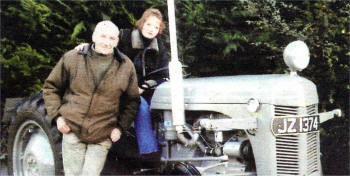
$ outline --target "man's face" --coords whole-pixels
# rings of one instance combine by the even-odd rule
[[[142,34],[145,38],[152,39],[156,37],[159,31],[161,21],[156,17],[155,16],[151,16],[147,18],[142,28],[141,32]]]
[[[95,31],[92,37],[92,39],[95,44],[95,50],[96,52],[101,54],[108,55],[113,53],[113,48],[117,46],[118,44],[119,39],[118,36],[118,32],[113,28],[105,27],[105,28]]]

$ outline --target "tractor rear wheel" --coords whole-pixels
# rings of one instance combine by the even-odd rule
[[[62,175],[61,138],[61,136],[55,125],[51,123],[46,114],[45,107],[41,93],[21,104],[17,109],[17,113],[13,118],[9,129],[8,152],[9,150],[8,164],[8,169],[9,175],[29,176],[30,175]]]

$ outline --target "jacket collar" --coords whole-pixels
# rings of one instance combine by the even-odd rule
[[[131,40],[132,48],[139,49],[143,49],[145,48],[141,35],[138,29],[134,29],[131,34]],[[156,38],[152,40],[149,47],[151,48],[149,49],[153,49],[157,51],[158,53],[159,51],[159,49],[157,40]]]
[[[99,55],[99,54],[95,52],[94,47],[94,43],[90,43],[89,46],[90,47],[84,47],[83,51],[79,51],[78,54],[82,55],[86,55],[87,54],[89,49],[91,49],[90,52],[89,56],[90,54],[90,56],[95,55]],[[114,48],[113,50],[114,52],[113,54],[115,59],[119,62],[123,63],[124,61],[124,59],[121,53],[118,48]]]

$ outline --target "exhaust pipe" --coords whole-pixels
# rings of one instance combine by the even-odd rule
[[[182,64],[179,62],[178,57],[176,30],[175,15],[174,0],[167,0],[168,11],[169,23],[170,43],[171,53],[171,60],[169,64],[170,83],[171,87],[172,119],[173,125],[175,126],[177,133],[181,133],[183,131],[183,127],[185,123],[184,108],[184,96],[183,83]]]
[[[187,124],[185,124],[184,127],[184,129],[182,133],[177,133],[177,137],[180,142],[181,142],[186,146],[192,147],[196,145],[198,146],[202,153],[209,155],[217,155],[219,154],[215,153],[215,149],[210,147],[208,147],[202,143],[199,139],[199,134],[194,132],[191,128],[191,126]],[[190,139],[184,136],[186,131],[190,137]]]

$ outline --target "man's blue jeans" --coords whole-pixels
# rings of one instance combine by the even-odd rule
[[[151,120],[150,109],[149,105],[146,100],[142,97],[140,97],[141,101],[136,119],[135,124],[135,128],[137,139],[138,146],[140,155],[145,154],[146,154],[159,151],[158,150],[158,146],[156,137],[152,128],[152,124]]]

